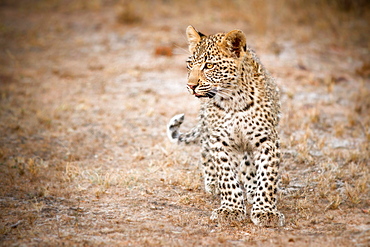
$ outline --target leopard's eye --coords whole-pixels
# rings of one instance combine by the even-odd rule
[[[214,64],[212,63],[206,63],[204,67],[207,69],[212,69],[214,66]]]

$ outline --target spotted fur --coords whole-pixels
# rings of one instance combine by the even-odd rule
[[[221,206],[212,213],[211,219],[217,220],[232,219],[240,220],[246,217],[245,197],[249,203],[253,204],[250,216],[255,225],[284,225],[284,215],[278,211],[276,206],[277,195],[278,172],[280,160],[279,139],[276,129],[279,119],[280,106],[278,90],[272,78],[267,72],[258,59],[253,51],[247,47],[245,34],[239,30],[207,36],[202,34],[189,25],[187,29],[187,36],[191,55],[187,61],[188,71],[188,82],[187,87],[189,92],[200,99],[201,105],[198,124],[188,133],[182,133],[178,130],[184,119],[184,114],[174,116],[170,121],[167,127],[168,137],[174,142],[190,144],[201,142],[201,160],[206,191],[221,196]]]

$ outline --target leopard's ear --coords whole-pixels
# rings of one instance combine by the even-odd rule
[[[192,53],[194,53],[195,48],[198,43],[200,42],[201,38],[205,36],[205,35],[197,31],[193,26],[189,25],[186,30],[186,33],[189,44],[189,51]]]
[[[240,30],[233,30],[226,34],[221,44],[222,48],[228,53],[237,58],[238,58],[242,55],[240,54],[246,50],[246,37],[244,33]]]

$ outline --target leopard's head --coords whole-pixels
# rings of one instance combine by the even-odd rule
[[[220,33],[213,35],[207,36],[199,32],[194,27],[189,26],[186,31],[189,44],[189,50],[191,54],[187,61],[188,75],[188,82],[187,87],[189,92],[197,97],[206,97],[213,98],[216,94],[226,98],[231,96],[231,91],[238,79],[239,71],[238,71],[240,62],[246,50],[246,38],[244,33],[239,30],[234,30],[227,33]]]

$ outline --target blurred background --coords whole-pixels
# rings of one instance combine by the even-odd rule
[[[244,246],[367,246],[369,242],[370,124],[370,2],[365,0],[222,0],[196,1],[154,0],[150,1],[130,0],[0,0],[0,246],[41,246],[59,245],[84,246],[219,246],[223,245]],[[246,34],[248,46],[254,49],[281,89],[282,116],[279,130],[282,146],[281,182],[278,207],[286,216],[287,224],[283,229],[267,229],[255,227],[249,220],[222,225],[209,221],[210,212],[219,205],[217,199],[205,194],[198,164],[200,150],[195,146],[178,146],[170,144],[166,136],[166,124],[174,114],[185,113],[184,131],[195,125],[199,102],[186,91],[186,60],[189,55],[185,31],[190,24],[206,35],[240,29]]]

